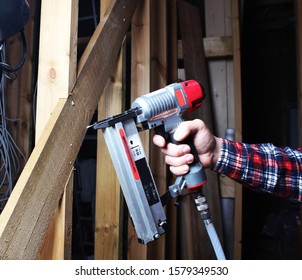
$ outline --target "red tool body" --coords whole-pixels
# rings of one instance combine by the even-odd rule
[[[177,144],[187,144],[191,147],[191,151],[194,156],[194,162],[190,166],[190,171],[185,176],[186,184],[186,188],[192,190],[197,189],[203,185],[207,180],[202,166],[200,162],[194,145],[191,136],[182,142],[176,142],[173,136],[178,125],[183,121],[183,117],[185,113],[189,113],[197,109],[201,106],[205,96],[203,89],[199,83],[194,80],[189,80],[184,82],[171,84],[163,88],[138,98],[132,103],[132,108],[142,108],[142,113],[137,116],[137,122],[142,124],[144,129],[150,129],[154,128],[157,133],[163,135],[167,141]]]

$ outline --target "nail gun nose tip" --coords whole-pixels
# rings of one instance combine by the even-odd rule
[[[160,238],[160,234],[156,233],[154,236],[154,239],[159,239]]]

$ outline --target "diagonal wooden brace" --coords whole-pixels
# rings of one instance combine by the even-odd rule
[[[73,165],[86,133],[86,127],[90,122],[107,81],[114,68],[123,41],[130,24],[132,16],[137,5],[137,0],[117,0],[112,2],[103,20],[99,25],[92,37],[80,63],[77,81],[68,98],[60,100],[53,115],[50,119],[27,163],[0,218],[0,259],[35,259],[38,254],[46,232],[56,209]]]

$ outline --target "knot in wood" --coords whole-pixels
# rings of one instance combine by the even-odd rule
[[[54,68],[50,68],[49,73],[49,75],[50,79],[55,80],[56,78],[56,70]]]

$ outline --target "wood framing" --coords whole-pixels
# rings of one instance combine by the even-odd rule
[[[168,0],[167,3],[167,66],[167,84],[174,82],[178,80],[178,47],[177,42],[178,32],[177,24],[178,20],[177,15],[177,0]],[[176,259],[178,251],[178,217],[177,219],[178,210],[174,207],[166,208],[167,219],[169,219],[170,231],[166,234],[167,236],[165,241],[167,250],[166,251],[166,259]],[[175,178],[170,172],[166,172],[167,176],[167,186],[171,185],[175,182]]]
[[[206,58],[212,58],[216,59],[221,58],[231,58],[233,54],[233,38],[230,36],[223,36],[219,37],[215,37],[203,38],[203,42],[205,51],[205,54]],[[183,54],[182,43],[179,39],[178,44],[178,56],[179,58],[183,58]]]
[[[185,73],[186,79],[194,79],[204,86],[207,97],[204,101],[200,110],[191,113],[189,117],[192,118],[199,118],[203,119],[209,128],[213,131],[214,126],[212,108],[211,109],[212,96],[209,83],[203,40],[202,28],[199,23],[201,23],[199,9],[195,6],[190,4],[182,0],[178,0],[179,9],[181,34],[183,45]],[[191,224],[191,231],[199,232],[198,233],[200,240],[199,244],[191,243],[191,250],[186,251],[189,258],[213,259],[215,255],[206,231],[202,223],[200,223],[200,219],[193,201],[191,201],[191,207],[186,210],[191,212],[189,225]],[[204,192],[207,198],[208,203],[211,210],[212,219],[219,237],[222,243],[221,216],[219,198],[219,183],[216,174],[210,171],[206,171],[208,182],[204,188]],[[192,242],[193,238],[189,238],[192,233],[187,231],[187,243]],[[185,217],[184,222],[188,221]],[[191,39],[195,37],[195,41]]]
[[[120,185],[114,168],[101,130],[99,130],[97,139],[97,161],[96,188],[95,235],[94,258],[97,259],[120,259],[120,234],[122,231],[121,222],[121,209],[122,205]],[[119,55],[116,69],[111,74],[99,102],[98,109],[98,119],[101,120],[106,118],[111,115],[119,114],[122,110],[123,99],[123,61],[124,53],[122,49]],[[107,9],[111,1],[105,1],[101,0],[101,9],[100,14],[101,21],[104,16]]]
[[[150,8],[150,20],[151,24],[150,29],[150,91],[154,91],[167,85],[167,32],[167,1],[159,0],[152,0]],[[167,179],[167,169],[163,153],[155,145],[151,144],[150,147],[150,165],[158,191],[160,195],[166,192],[168,184]],[[165,248],[166,234],[158,240],[150,245],[148,249],[148,259],[165,259]],[[153,135],[154,131],[151,131],[150,135]],[[149,140],[152,144],[152,139]]]
[[[208,96],[200,110],[188,116],[204,119],[208,126],[223,138],[225,129],[230,126],[236,128],[236,140],[241,140],[241,110],[239,0],[205,0],[207,38],[202,38],[200,7],[195,6],[184,0],[101,0],[100,21],[81,58],[77,64],[77,51],[78,47],[77,26],[78,0],[43,0],[42,4],[40,46],[36,145],[28,161],[0,218],[0,259],[70,259],[71,235],[72,188],[73,167],[93,116],[98,108],[98,119],[122,112],[136,98],[176,81],[179,59],[184,62],[186,71],[184,78],[198,80],[212,95]],[[122,212],[124,208],[119,183],[103,138],[102,132],[98,130],[98,140],[96,186],[96,210],[94,259],[118,259],[123,258],[144,260],[149,259],[216,259],[210,241],[190,196],[185,196],[185,201],[177,211],[172,203],[166,207],[168,222],[170,229],[168,233],[147,246],[138,243],[136,233],[129,219],[128,229]],[[241,258],[241,187],[224,180],[229,187],[230,192],[219,193],[218,179],[215,173],[207,170],[209,186],[204,188],[210,207],[215,227],[222,242],[221,208],[219,200],[222,196],[236,198],[235,259]],[[160,194],[166,191],[166,187],[172,184],[175,178],[168,170],[159,148],[152,145],[152,131],[146,131],[140,134]],[[131,60],[125,60],[125,45],[131,44]],[[125,88],[131,89],[129,100],[125,99]],[[125,70],[132,74],[125,85]],[[178,41],[178,34],[183,38]],[[125,41],[126,36],[132,40]],[[178,2],[181,7],[178,11]]]
[[[95,111],[99,99],[116,62],[123,40],[131,21],[137,2],[133,0],[113,1],[105,14],[106,21],[102,21],[97,28],[90,41],[82,60],[76,83],[68,98],[59,101],[54,112],[42,134],[23,171],[5,208],[0,217],[0,254],[2,259],[36,259],[47,229],[57,207],[67,181],[69,177],[69,171],[75,160],[86,132],[86,127],[89,123]]]
[[[67,98],[76,81],[77,61],[77,41],[78,19],[78,0],[73,0],[63,1],[57,0],[55,1],[43,1],[41,8],[39,64],[38,75],[36,129],[36,140],[37,142],[47,122],[51,116],[59,98]],[[40,258],[45,259],[71,259],[71,253],[72,216],[66,216],[66,212],[72,214],[67,210],[72,209],[73,178],[71,175],[71,180],[66,185],[66,189],[50,226],[40,254]],[[72,174],[73,166],[71,166],[69,173]],[[70,204],[66,204],[67,200]]]
[[[131,102],[133,102],[136,98],[149,92],[150,92],[150,0],[141,0],[133,17],[131,28],[131,54],[132,52],[131,61]],[[131,221],[129,218],[128,243],[128,259],[147,259],[147,246],[138,243],[136,234]],[[149,131],[146,131],[140,134],[140,135],[145,151],[147,157],[149,157]]]
[[[78,0],[59,1],[42,1],[41,10],[40,35],[39,52],[38,87],[37,102],[36,125],[36,143],[44,129],[46,123],[47,123],[55,108],[59,98],[67,98],[76,81],[77,69],[77,44],[78,10]]]
[[[212,105],[215,118],[215,134],[220,137],[225,137],[226,128],[231,128],[235,130],[235,140],[241,141],[241,81],[240,58],[240,33],[239,10],[239,0],[205,0],[205,7],[206,29],[207,38],[204,42],[213,38],[225,38],[219,42],[220,47],[216,48],[211,44],[210,49],[222,50],[216,59],[208,59],[208,65],[211,89],[213,100]],[[241,247],[241,222],[240,218],[241,214],[241,187],[233,181],[226,177],[219,177],[221,198],[228,200],[228,209],[227,213],[231,213],[230,208],[233,209],[234,217],[224,217],[224,209],[222,209],[225,244],[225,252],[228,258],[240,258]],[[230,54],[228,55],[223,55],[224,52]]]

